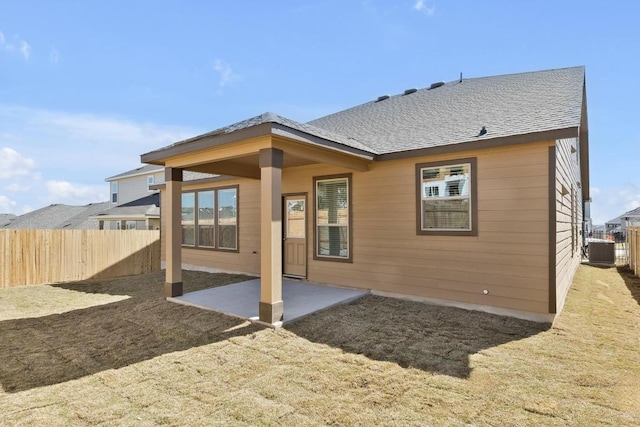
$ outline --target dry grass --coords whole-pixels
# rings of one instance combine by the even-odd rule
[[[564,311],[553,327],[491,315],[371,296],[315,314],[276,332],[222,315],[166,302],[161,298],[162,274],[53,286],[34,286],[0,291],[0,425],[467,425],[640,425],[640,280],[623,271],[582,266],[579,270]],[[186,291],[240,280],[244,277],[185,272]]]

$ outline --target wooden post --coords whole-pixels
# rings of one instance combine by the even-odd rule
[[[165,216],[166,224],[165,238],[166,250],[166,275],[164,291],[165,297],[170,297],[181,296],[183,293],[182,272],[181,267],[182,261],[181,257],[182,231],[181,220],[182,214],[181,209],[182,187],[183,174],[181,169],[166,167],[165,170],[166,194],[167,201],[163,207],[164,211],[161,213]]]
[[[259,157],[259,163],[261,170],[261,290],[259,308],[259,320],[274,325],[281,323],[283,316],[282,285],[282,225],[281,178],[283,163],[283,151],[278,149],[270,148],[260,150]]]

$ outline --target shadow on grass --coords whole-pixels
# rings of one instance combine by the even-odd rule
[[[406,368],[412,368],[460,378],[468,378],[471,372],[469,356],[489,348],[535,335],[550,328],[550,323],[539,323],[481,312],[426,304],[376,296],[366,296],[350,304],[332,308],[287,325],[287,329],[308,340],[339,348],[347,352],[363,355],[375,360],[392,362]]]
[[[116,369],[172,352],[179,351],[228,339],[234,336],[250,334],[264,328],[253,324],[234,329],[245,322],[239,319],[208,311],[167,302],[162,297],[164,274],[160,272],[146,275],[54,285],[61,288],[77,291],[131,296],[127,299],[108,304],[41,317],[0,321],[0,384],[5,392],[17,392],[68,381],[109,369]],[[246,280],[248,276],[185,272],[184,277],[185,292]]]
[[[620,275],[623,279],[627,287],[638,304],[640,304],[640,277],[635,276],[629,266],[618,266],[617,269]]]

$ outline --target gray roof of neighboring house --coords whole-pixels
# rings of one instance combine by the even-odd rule
[[[621,224],[621,220],[624,218],[630,217],[639,218],[640,216],[640,207],[636,208],[626,212],[619,216],[611,220],[606,222],[605,224]]]
[[[576,129],[581,125],[585,67],[577,67],[477,78],[468,78],[372,101],[303,124],[272,113],[266,113],[142,155],[145,161],[152,161],[163,155],[165,150],[172,152],[185,144],[196,144],[199,149],[229,140],[226,135],[265,124],[272,124],[270,132],[304,140],[304,135],[320,139],[321,143],[338,149],[345,148],[374,156],[479,141],[565,129]],[[484,125],[487,131],[483,136],[478,134]]]
[[[9,223],[15,219],[16,217],[15,215],[11,214],[0,214],[0,227],[4,226],[4,225]]]
[[[116,217],[124,217],[137,216],[144,217],[149,216],[158,217],[160,214],[160,193],[153,193],[153,194],[107,210],[101,212],[96,215],[96,219],[107,216]]]
[[[61,204],[54,204],[25,214],[17,217],[9,223],[2,226],[2,228],[19,229],[61,229],[65,228],[72,229],[98,229],[98,222],[90,217],[107,208],[111,204],[108,202],[96,203],[83,206],[73,206]]]
[[[110,177],[105,179],[105,181],[110,181],[127,177],[145,174],[153,173],[158,172],[163,170],[164,168],[163,166],[155,165],[145,165],[138,168],[127,171]]]

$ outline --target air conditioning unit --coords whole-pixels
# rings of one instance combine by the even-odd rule
[[[590,242],[588,247],[589,255],[589,262],[597,264],[610,264],[615,265],[616,258],[615,249],[615,243],[611,241],[601,241],[597,242]]]

